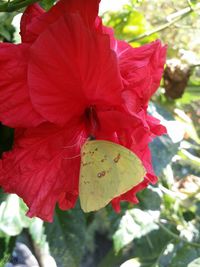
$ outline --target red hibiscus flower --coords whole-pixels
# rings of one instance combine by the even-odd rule
[[[109,140],[120,144],[132,150],[142,161],[147,171],[144,181],[128,192],[112,200],[112,204],[116,211],[120,209],[120,201],[124,200],[136,203],[137,199],[135,194],[150,183],[155,183],[156,179],[151,164],[151,156],[148,145],[152,138],[165,132],[165,128],[158,121],[147,114],[148,101],[159,85],[165,59],[166,47],[162,47],[159,41],[137,48],[133,48],[124,42],[115,40],[111,30],[103,26],[100,19],[97,15],[100,0],[60,0],[50,11],[45,13],[37,3],[28,7],[22,17],[21,24],[21,31],[22,43],[18,45],[4,43],[0,43],[0,120],[3,124],[15,128],[15,139],[12,151],[6,152],[0,162],[0,184],[6,192],[15,193],[22,197],[29,208],[28,215],[31,217],[36,216],[51,222],[56,202],[62,210],[73,208],[78,197],[78,191],[80,160],[80,149],[82,145],[89,136],[93,136],[97,139]]]

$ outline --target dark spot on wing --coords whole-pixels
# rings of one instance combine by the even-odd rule
[[[82,166],[85,166],[93,164],[93,162],[92,161],[88,162],[84,162],[86,163],[82,162]]]
[[[106,174],[106,172],[104,171],[100,172],[97,174],[98,179],[99,178],[104,177]]]
[[[107,171],[107,173],[111,173],[109,172],[113,169],[109,168]]]
[[[116,163],[118,163],[118,162],[120,159],[121,155],[119,154],[112,160]]]

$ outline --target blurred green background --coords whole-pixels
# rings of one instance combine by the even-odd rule
[[[81,211],[78,204],[74,210],[64,212],[57,209],[55,213],[54,224],[43,223],[40,219],[30,219],[25,216],[27,208],[23,202],[15,195],[6,195],[1,190],[0,197],[0,267],[22,266],[61,267],[188,267],[200,267],[200,25],[200,5],[199,1],[154,0],[150,1],[144,0],[120,0],[110,1],[102,1],[101,14],[105,24],[114,28],[116,37],[127,40],[134,46],[139,46],[159,38],[168,45],[168,58],[160,88],[152,99],[149,108],[149,112],[160,119],[168,130],[168,135],[155,139],[151,145],[155,172],[159,177],[159,182],[154,186],[150,186],[138,194],[140,204],[133,206],[124,202],[121,214],[116,214],[109,206],[95,213],[85,214]],[[19,42],[19,23],[20,15],[23,9],[12,12],[0,12],[0,40],[4,42]],[[12,145],[13,131],[0,124],[0,153],[10,149]],[[0,11],[12,11],[12,0],[9,7],[4,5],[8,2],[0,0]],[[48,10],[53,4],[54,0],[42,0],[41,5]],[[26,1],[18,1],[14,3],[23,5]],[[15,5],[14,9],[22,6]]]

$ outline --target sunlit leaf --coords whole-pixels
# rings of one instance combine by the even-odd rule
[[[137,267],[141,267],[141,263],[140,263],[139,259],[135,258],[136,259],[131,259],[127,261],[120,265],[120,267],[134,267],[132,266]]]
[[[196,259],[189,263],[188,267],[199,267],[200,265],[200,257]]]
[[[159,218],[159,211],[152,211],[147,212],[137,209],[131,209],[133,210],[128,210],[122,218],[120,223],[119,228],[116,232],[113,237],[114,243],[115,251],[118,252],[124,247],[136,238],[139,238],[146,235],[150,232],[158,228],[157,224],[154,221]]]
[[[4,236],[6,235],[11,236],[15,236],[19,234],[22,230],[23,228],[28,226],[28,225],[31,220],[27,217],[25,217],[25,213],[26,207],[22,202],[17,195],[12,194],[8,196],[6,200],[1,203],[0,208],[0,236]]]

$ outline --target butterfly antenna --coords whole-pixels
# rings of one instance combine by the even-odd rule
[[[66,149],[76,147],[78,142],[74,144],[69,146],[64,146],[63,149]]]
[[[80,147],[81,143],[79,142],[83,140],[81,139],[86,139],[84,140],[88,139],[82,135],[80,135],[80,140],[73,144],[74,145],[64,146],[63,149],[65,149],[72,148],[77,146],[78,143]]]
[[[81,155],[80,153],[79,155],[78,155],[71,157],[63,157],[63,159],[69,160],[74,159],[82,156]]]

